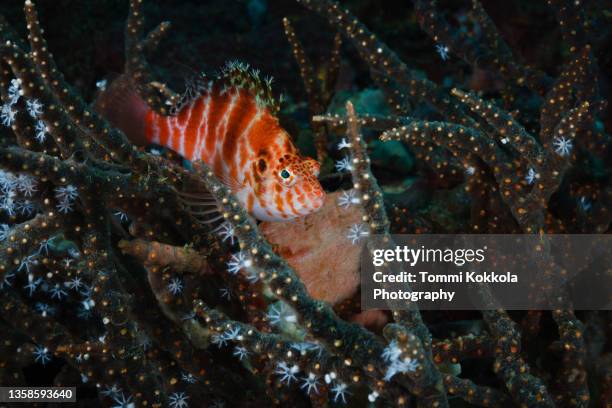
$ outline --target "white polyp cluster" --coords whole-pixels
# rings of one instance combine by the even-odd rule
[[[338,205],[344,208],[347,208],[352,205],[357,205],[361,203],[361,201],[359,197],[357,197],[356,192],[355,190],[350,190],[348,191],[343,191],[342,195],[338,198]]]
[[[381,357],[388,363],[387,370],[384,377],[384,381],[389,381],[395,374],[400,373],[414,372],[418,367],[419,365],[418,361],[409,357],[401,358],[402,352],[401,348],[398,345],[397,341],[393,340],[389,344],[383,351]]]
[[[540,174],[536,172],[534,168],[530,168],[525,178],[528,184],[533,184],[536,180],[540,178]]]
[[[318,378],[314,373],[310,372],[307,376],[302,378],[302,385],[299,387],[302,389],[309,395],[313,390],[317,395],[319,392],[318,387],[319,383]]]
[[[557,154],[563,157],[568,156],[573,148],[573,144],[571,140],[566,138],[562,136],[559,136],[554,139],[553,144],[554,149]]]
[[[336,170],[340,172],[349,172],[353,170],[354,168],[352,162],[349,157],[344,157],[344,158],[336,162],[335,165]]]
[[[355,224],[350,227],[347,237],[351,242],[353,245],[360,241],[362,239],[369,236],[370,234],[365,224]]]
[[[295,375],[299,372],[299,368],[296,364],[290,367],[286,362],[282,361],[277,364],[275,373],[281,377],[279,382],[290,385],[292,380],[297,381],[297,376]]]
[[[64,186],[55,188],[55,196],[58,201],[57,207],[58,211],[65,214],[73,210],[73,205],[75,201],[78,196],[78,190],[76,186],[72,185],[68,185]]]
[[[284,323],[297,323],[297,316],[290,307],[288,307],[284,302],[280,301],[270,306],[269,310],[267,315],[269,320],[272,325],[278,325]]]

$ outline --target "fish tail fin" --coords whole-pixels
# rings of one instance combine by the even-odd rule
[[[127,76],[123,75],[114,80],[103,90],[98,95],[94,103],[94,110],[102,116],[114,127],[123,131],[130,141],[135,144],[141,146],[149,143],[148,136],[146,131],[147,115],[150,109],[146,102],[138,94],[136,90]]]

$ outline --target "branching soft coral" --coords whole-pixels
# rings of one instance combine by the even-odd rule
[[[0,19],[0,94],[3,104],[0,118],[10,135],[0,143],[0,327],[5,337],[0,346],[0,383],[25,385],[24,370],[28,365],[61,362],[66,376],[57,376],[56,385],[74,385],[72,378],[80,378],[85,387],[94,387],[99,404],[171,406],[187,401],[194,406],[226,403],[230,406],[311,405],[374,403],[443,407],[455,396],[475,405],[588,406],[590,394],[584,326],[570,310],[557,310],[551,315],[558,328],[561,364],[557,381],[526,354],[521,336],[536,334],[542,313],[531,313],[524,332],[506,310],[483,311],[479,331],[446,338],[415,305],[381,315],[386,325],[380,332],[343,319],[336,311],[358,291],[356,257],[376,244],[394,245],[390,231],[414,231],[414,215],[402,208],[391,208],[370,161],[366,129],[378,131],[382,140],[397,139],[408,143],[418,160],[443,181],[461,175],[459,189],[469,199],[471,232],[543,233],[572,230],[575,221],[554,210],[555,195],[567,194],[578,200],[585,189],[564,189],[575,159],[604,152],[607,139],[594,128],[595,117],[602,105],[595,81],[596,64],[581,15],[568,3],[556,8],[571,54],[557,80],[519,63],[480,4],[472,1],[473,13],[484,34],[482,44],[452,30],[434,4],[415,2],[416,17],[426,32],[471,64],[481,64],[509,81],[501,102],[455,87],[451,92],[418,74],[346,10],[333,1],[299,0],[338,28],[324,85],[319,87],[291,24],[285,19],[285,30],[306,86],[319,159],[338,152],[327,151],[327,137],[344,129],[338,148],[345,156],[336,169],[350,172],[350,188],[330,195],[338,207],[324,213],[333,219],[336,256],[349,253],[347,288],[333,295],[316,289],[321,281],[292,257],[283,258],[299,239],[308,244],[323,229],[321,220],[304,219],[300,233],[312,236],[294,236],[297,229],[257,224],[225,185],[202,163],[192,163],[192,170],[134,147],[120,130],[113,128],[69,86],[51,56],[32,1],[25,2],[29,47]],[[171,116],[185,99],[152,73],[146,59],[169,33],[169,23],[162,23],[145,36],[142,0],[131,0],[126,30],[126,77],[155,111]],[[348,102],[345,116],[325,115],[340,61],[341,37],[354,46],[393,110],[392,117],[362,116]],[[588,189],[594,202],[580,224],[581,232],[606,231],[610,222],[608,189],[594,182]],[[192,218],[181,197],[192,188],[209,193],[223,223],[212,228]],[[519,86],[543,97],[539,133],[528,131],[513,108]],[[492,370],[498,378],[483,386],[458,369],[468,359]],[[412,104],[427,104],[431,117],[410,117]],[[570,19],[583,28],[568,31]],[[184,95],[198,90],[197,79]]]

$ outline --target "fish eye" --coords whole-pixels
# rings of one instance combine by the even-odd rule
[[[284,168],[278,173],[280,178],[280,183],[287,187],[291,187],[297,180],[297,179],[292,171],[291,172],[288,168]]]

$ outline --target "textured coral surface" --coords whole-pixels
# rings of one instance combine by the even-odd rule
[[[341,193],[327,194],[325,203],[321,210],[304,218],[289,223],[265,222],[260,225],[262,233],[275,248],[277,253],[288,261],[304,283],[310,295],[314,298],[335,304],[349,298],[356,293],[359,282],[359,267],[361,246],[357,246],[345,239],[346,231],[361,220],[362,210],[358,207],[343,208],[338,206],[337,201]]]

